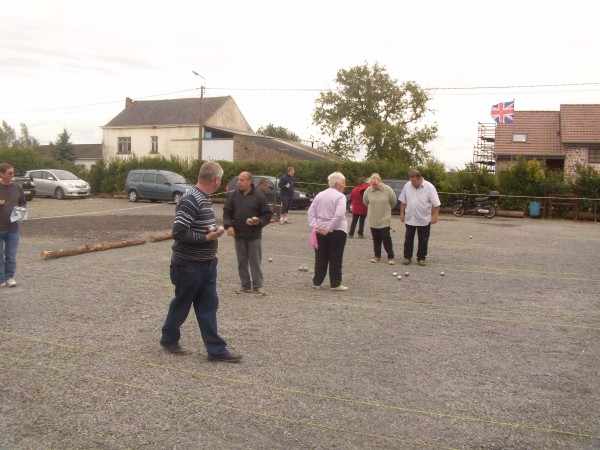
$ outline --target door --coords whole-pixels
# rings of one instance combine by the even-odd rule
[[[156,173],[144,173],[141,179],[139,193],[140,191],[140,197],[145,198],[155,198],[155,187]]]
[[[170,200],[171,198],[171,187],[170,189],[171,184],[165,176],[161,174],[156,174],[156,182],[154,194],[155,194],[155,198],[159,199]]]

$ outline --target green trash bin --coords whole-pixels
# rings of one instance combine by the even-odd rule
[[[541,214],[541,203],[537,201],[533,201],[529,203],[529,216],[532,217],[539,217]]]

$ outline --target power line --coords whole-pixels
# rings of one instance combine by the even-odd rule
[[[492,90],[530,88],[563,87],[588,86],[599,86],[600,82],[586,82],[584,83],[537,84],[531,85],[484,86],[460,87],[432,87],[423,89],[429,91],[449,91],[453,90],[460,91],[473,91],[485,89]],[[335,89],[293,88],[246,88],[224,87],[205,87],[206,90],[244,91],[267,92],[325,92],[332,91]],[[115,100],[111,101],[79,105],[31,110],[0,112],[0,115],[56,111],[92,107],[118,103],[122,102],[122,100]],[[167,95],[177,94],[199,90],[199,88],[188,89],[139,97],[136,100],[159,97]],[[481,93],[474,93],[466,95],[476,95]],[[455,94],[459,96],[465,94]],[[568,91],[559,91],[562,92],[570,92]]]

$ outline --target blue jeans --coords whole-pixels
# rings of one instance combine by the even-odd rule
[[[0,283],[4,283],[7,280],[14,277],[16,269],[16,262],[17,250],[19,242],[19,230],[0,230]]]
[[[201,261],[188,265],[180,265],[171,263],[170,272],[171,281],[175,288],[175,296],[171,302],[162,330],[161,344],[178,344],[181,335],[180,329],[187,318],[193,304],[196,317],[204,344],[209,354],[217,356],[228,354],[225,340],[218,335],[217,328],[217,313],[219,301],[216,289],[217,267],[217,257],[207,261]]]

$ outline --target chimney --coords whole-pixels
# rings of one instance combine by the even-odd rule
[[[125,109],[129,108],[133,103],[133,101],[130,97],[126,97],[125,105]]]

